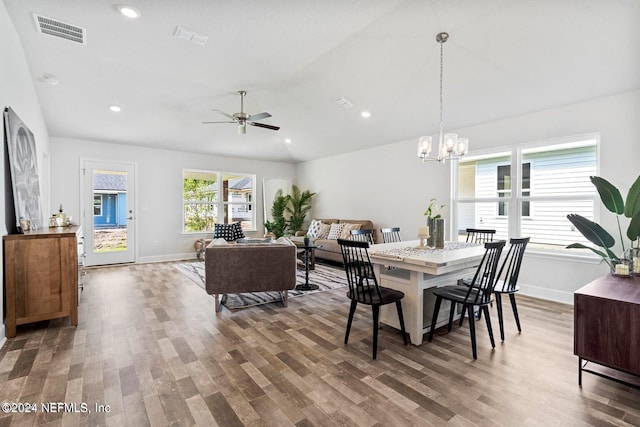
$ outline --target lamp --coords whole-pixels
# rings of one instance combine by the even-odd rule
[[[468,152],[468,138],[459,138],[457,134],[453,133],[444,134],[443,117],[443,44],[447,41],[449,36],[445,31],[436,35],[436,40],[440,45],[440,111],[439,134],[438,148],[437,155],[431,156],[432,146],[432,136],[421,136],[418,142],[418,157],[424,161],[431,160],[435,160],[444,163],[445,160],[458,160]]]

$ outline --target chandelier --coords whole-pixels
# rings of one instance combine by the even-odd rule
[[[424,162],[428,160],[435,160],[443,163],[447,160],[458,160],[468,152],[468,138],[463,138],[454,133],[444,133],[443,116],[443,44],[448,40],[449,34],[444,31],[436,35],[436,40],[440,45],[440,111],[439,134],[438,149],[437,154],[431,155],[432,147],[432,136],[421,136],[418,142],[418,156]]]

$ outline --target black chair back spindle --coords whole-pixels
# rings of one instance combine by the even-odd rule
[[[383,242],[384,243],[390,243],[401,242],[402,240],[400,234],[400,228],[398,227],[393,227],[389,228],[381,228],[380,231],[382,236]]]
[[[370,244],[374,244],[374,229],[361,229],[359,230],[350,230],[350,239],[356,241],[362,241],[367,242]]]
[[[497,230],[493,229],[485,229],[467,228],[466,231],[467,235],[466,242],[471,243],[484,243],[493,241],[494,236]]]

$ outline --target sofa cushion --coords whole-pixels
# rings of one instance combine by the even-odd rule
[[[228,241],[234,241],[240,238],[244,238],[245,236],[241,226],[240,222],[229,224],[221,224],[219,223],[215,224],[214,228],[213,239],[222,238]]]
[[[330,229],[330,225],[322,222],[321,220],[312,220],[310,226],[307,233],[313,237],[322,239],[327,238]]]
[[[337,240],[341,235],[342,229],[344,228],[344,224],[335,223],[331,223],[330,230],[327,239],[330,240]]]
[[[344,223],[344,226],[341,232],[340,238],[343,239],[350,239],[351,237],[351,230],[360,230],[361,228],[361,224],[357,223]]]

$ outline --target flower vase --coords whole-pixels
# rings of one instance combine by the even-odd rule
[[[628,259],[631,260],[632,265],[632,269],[633,275],[640,277],[640,248],[630,248],[629,250],[629,254]]]
[[[445,222],[444,218],[427,218],[427,226],[429,230],[429,236],[427,240],[427,247],[434,247],[437,249],[444,249],[444,240]]]
[[[444,249],[444,240],[445,226],[445,222],[444,218],[438,218],[434,220],[435,228],[434,226],[435,242],[435,249]]]
[[[427,239],[427,246],[430,247],[435,247],[435,238],[436,240],[435,231],[435,226],[434,221],[436,221],[432,218],[427,218],[427,224],[429,237]]]

